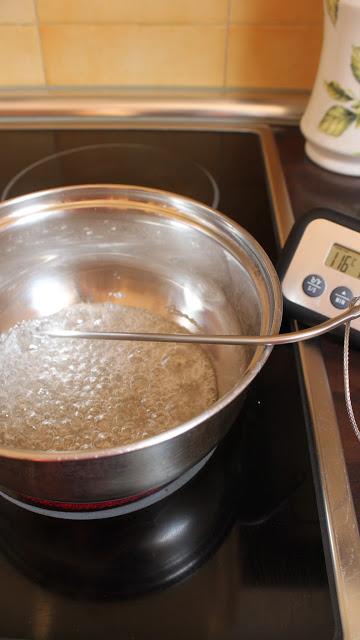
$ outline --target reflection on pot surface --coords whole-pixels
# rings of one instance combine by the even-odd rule
[[[135,187],[98,185],[53,190],[2,202],[0,210],[4,223],[0,229],[0,253],[2,257],[2,280],[0,284],[0,330],[6,331],[16,323],[39,317],[45,311],[39,300],[39,290],[53,282],[63,304],[109,304],[146,310],[191,332],[235,334],[242,333],[276,333],[281,322],[282,304],[280,284],[273,266],[263,249],[247,231],[213,209],[175,194]],[[46,443],[57,452],[32,453],[39,443],[27,450],[25,441],[20,450],[5,442],[1,450],[0,483],[7,490],[37,498],[63,501],[86,502],[116,499],[148,491],[172,481],[206,456],[225,435],[238,408],[243,401],[243,393],[268,358],[271,347],[232,347],[207,344],[204,350],[215,372],[218,397],[195,411],[195,415],[184,415],[180,425],[169,424],[167,430],[155,435],[151,432],[145,437],[130,444],[111,439],[101,448],[75,449],[76,439],[60,453],[52,441]],[[96,344],[95,350],[118,349],[122,346]],[[89,349],[89,344],[76,344],[76,350]],[[50,398],[48,421],[52,419],[52,402]],[[46,430],[47,441],[52,434]]]

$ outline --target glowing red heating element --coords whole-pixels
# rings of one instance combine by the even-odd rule
[[[20,494],[17,495],[18,499],[26,503],[52,510],[54,509],[60,511],[77,511],[75,512],[95,511],[109,509],[127,504],[132,503],[151,495],[158,491],[161,488],[157,487],[141,493],[119,499],[88,503],[79,503],[55,501],[45,499],[35,498],[31,496]]]

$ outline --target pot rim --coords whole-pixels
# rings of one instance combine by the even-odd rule
[[[256,255],[267,276],[267,287],[273,298],[273,312],[269,324],[267,335],[272,335],[279,331],[282,319],[283,303],[281,285],[274,266],[262,247],[249,232],[236,222],[216,209],[185,196],[162,190],[133,185],[113,184],[102,183],[74,185],[43,190],[15,197],[0,203],[0,234],[3,227],[7,227],[14,219],[18,221],[24,217],[39,214],[39,207],[42,212],[48,214],[60,207],[69,207],[87,199],[92,207],[97,200],[89,197],[73,199],[74,195],[98,195],[101,199],[101,206],[114,206],[116,200],[121,201],[126,196],[147,195],[149,200],[158,198],[166,201],[168,211],[176,212],[176,207],[183,206],[182,212],[185,213],[194,208],[210,215],[225,224],[227,233],[232,229],[236,232],[240,232],[246,242],[246,246]],[[267,360],[272,350],[272,345],[256,348],[257,353],[262,352],[254,365],[250,364],[240,382],[207,409],[193,418],[179,425],[154,436],[140,440],[128,445],[101,449],[58,451],[48,452],[32,449],[0,447],[0,457],[38,462],[73,462],[77,460],[93,460],[133,453],[167,442],[193,429],[199,424],[210,419],[242,393],[255,377]],[[115,196],[111,199],[103,200],[99,192],[109,191]],[[55,197],[60,195],[64,197],[53,202],[49,196]],[[17,212],[18,205],[25,206],[25,211]],[[37,199],[41,204],[35,209]],[[166,208],[162,207],[160,212],[165,212]],[[8,208],[10,212],[3,212]]]

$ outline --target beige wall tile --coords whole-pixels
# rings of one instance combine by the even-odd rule
[[[320,54],[321,42],[321,28],[313,26],[303,27],[270,27],[232,26],[229,33],[227,73],[226,82],[227,86],[290,88],[310,88],[313,83]]]
[[[0,24],[19,24],[36,23],[36,18],[34,0],[0,0]]]
[[[45,84],[37,28],[33,26],[0,26],[0,85],[6,86],[13,85],[34,85]]]
[[[231,19],[231,23],[256,24],[270,25],[277,24],[291,24],[295,25],[319,23],[322,22],[322,0],[232,0]]]
[[[132,23],[165,23],[169,24],[182,23],[225,23],[227,19],[228,4],[229,0],[36,0],[39,18],[41,22],[50,23],[103,23],[109,22]]]
[[[44,61],[48,83],[52,85],[94,85],[199,85],[221,85],[223,81],[225,46],[225,28],[204,26],[120,26],[48,25],[41,27],[41,31]]]

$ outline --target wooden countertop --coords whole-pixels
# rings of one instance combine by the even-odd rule
[[[275,134],[295,218],[302,216],[310,210],[317,207],[328,207],[360,219],[360,178],[353,178],[325,171],[311,162],[304,153],[304,141],[298,128],[277,128]],[[352,430],[346,411],[343,384],[343,350],[341,342],[331,337],[324,337],[320,342],[332,392],[340,431],[357,520],[360,528],[360,444]],[[350,370],[351,392],[354,411],[359,425],[360,419],[360,355],[358,349],[352,348],[350,356]]]

